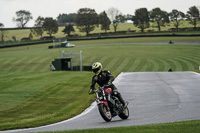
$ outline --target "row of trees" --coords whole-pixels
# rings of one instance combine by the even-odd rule
[[[58,25],[57,20],[54,19],[50,17],[44,18],[39,16],[36,20],[35,23],[34,27],[31,28],[31,33],[30,33],[28,38],[22,38],[23,41],[23,39],[26,40],[30,40],[32,38],[32,34],[34,34],[34,35],[42,37],[44,32],[46,32],[51,38],[52,34],[54,34],[58,32]],[[0,41],[3,42],[4,42],[4,37],[6,36],[7,32],[3,27],[5,26],[1,23],[0,24]],[[19,27],[24,27],[25,25],[28,21],[29,20],[24,20],[20,19],[20,22],[19,20],[18,25],[22,25]],[[14,40],[16,40],[16,37],[14,36],[11,38]],[[28,18],[27,16],[26,18]]]
[[[76,25],[81,32],[85,32],[88,36],[91,31],[93,31],[95,27],[101,26],[101,29],[105,31],[105,34],[110,28],[111,22],[114,29],[116,33],[118,25],[118,24],[127,20],[132,20],[134,25],[139,28],[140,28],[143,33],[145,29],[151,27],[149,26],[156,27],[157,27],[159,31],[161,31],[161,27],[170,22],[170,21],[173,23],[177,30],[181,24],[181,21],[186,20],[187,20],[193,25],[195,30],[198,21],[199,21],[200,17],[200,13],[199,9],[195,6],[191,6],[185,15],[183,12],[182,12],[175,9],[168,13],[164,11],[159,8],[155,8],[150,11],[147,10],[147,8],[140,8],[135,10],[135,14],[133,15],[124,15],[116,8],[110,8],[106,11],[104,11],[99,14],[98,15],[94,9],[87,8],[83,8],[79,9],[77,13],[65,14],[59,14],[59,15],[56,20],[50,17],[46,18],[44,18],[40,16],[36,19],[34,27],[31,30],[32,33],[38,36],[42,36],[45,31],[50,37],[51,35],[57,33],[58,29],[59,23],[63,23],[68,24],[63,31],[65,33],[69,35],[70,35],[70,33],[74,31],[73,25]],[[16,18],[12,19],[17,23],[18,27],[20,27],[24,28],[27,23],[33,18],[30,12],[25,10],[21,10],[16,12]],[[5,26],[1,22],[0,25],[0,29],[1,29]],[[0,30],[1,32],[1,38],[3,38],[3,34],[2,30]],[[149,24],[152,23],[151,25]]]
[[[135,10],[135,14],[133,16],[131,15],[122,15],[122,14],[119,10],[115,8],[111,8],[107,10],[107,12],[104,11],[98,15],[95,11],[94,9],[84,8],[80,9],[75,17],[74,21],[78,27],[81,32],[86,32],[87,36],[91,31],[93,31],[95,27],[100,25],[102,30],[105,30],[106,33],[110,28],[110,27],[111,22],[114,29],[116,33],[118,25],[118,24],[127,20],[132,20],[134,25],[142,30],[140,31],[144,33],[144,29],[149,28],[150,26],[159,28],[158,29],[158,31],[161,31],[161,27],[166,25],[166,23],[168,23],[172,22],[178,31],[180,25],[183,20],[188,20],[194,27],[195,30],[196,28],[197,23],[200,19],[200,13],[199,9],[195,6],[191,6],[185,15],[183,12],[182,12],[175,9],[173,10],[169,13],[160,9],[161,8],[155,8],[150,11],[147,10],[147,8],[140,8]],[[149,24],[152,23],[152,25]]]
[[[172,22],[178,31],[178,29],[181,23],[181,21],[186,20],[188,20],[193,26],[194,24],[194,29],[196,29],[197,21],[199,21],[200,17],[200,13],[198,8],[196,6],[192,6],[194,7],[189,8],[189,12],[188,10],[186,15],[182,12],[175,9],[168,13],[167,12],[162,10],[159,8],[152,9],[149,13],[146,8],[141,8],[136,10],[135,13],[135,17],[134,15],[132,19],[134,24],[134,25],[141,29],[142,33],[144,30],[145,29],[150,27],[150,22],[152,22],[154,23],[153,27],[157,27],[160,32],[163,25],[164,27],[166,23]]]

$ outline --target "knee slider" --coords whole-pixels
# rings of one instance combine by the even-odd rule
[[[118,97],[120,96],[120,93],[118,91],[114,91],[114,95]]]

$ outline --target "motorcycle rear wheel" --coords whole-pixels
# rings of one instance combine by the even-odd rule
[[[119,114],[119,117],[122,119],[127,119],[129,116],[129,110],[127,106],[126,108],[124,108],[122,113]]]
[[[100,114],[102,117],[106,122],[110,122],[112,119],[112,115],[110,110],[107,110],[106,105],[102,103],[103,104],[98,104],[98,107]]]

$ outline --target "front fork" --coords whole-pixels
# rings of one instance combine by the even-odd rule
[[[97,101],[96,99],[97,104],[104,104],[106,108],[107,111],[110,111],[110,109],[108,105],[108,103],[106,99],[104,91],[103,90],[103,97],[101,96],[100,98],[97,91],[96,93],[97,99]]]

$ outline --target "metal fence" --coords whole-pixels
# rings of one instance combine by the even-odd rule
[[[81,72],[83,67],[82,64],[82,50],[77,52],[78,51],[74,52],[76,51],[64,51],[64,49],[61,53],[61,58],[71,58],[71,63],[72,69],[76,69],[79,68],[80,70]]]

